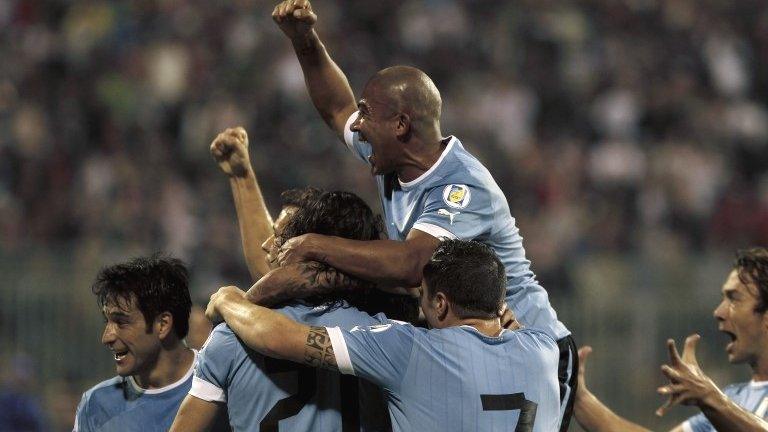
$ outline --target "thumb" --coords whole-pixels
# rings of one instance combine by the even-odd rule
[[[587,358],[592,352],[593,350],[591,346],[584,346],[578,349],[579,365],[579,374],[582,376],[586,368]]]

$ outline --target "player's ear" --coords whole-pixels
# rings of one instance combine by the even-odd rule
[[[402,142],[406,142],[410,140],[412,129],[411,120],[409,115],[405,113],[400,113],[398,116],[396,126],[396,135],[398,140]]]
[[[173,315],[169,312],[165,311],[160,313],[155,319],[155,330],[161,340],[165,340],[169,336],[173,330]]]
[[[446,317],[450,308],[450,306],[447,298],[443,292],[437,292],[434,297],[432,301],[435,308],[436,316],[442,322]]]

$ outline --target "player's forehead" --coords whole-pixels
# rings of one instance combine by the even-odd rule
[[[293,205],[285,205],[281,210],[278,216],[275,220],[273,224],[273,228],[276,233],[283,230],[290,220],[294,215],[298,209],[298,207]]]
[[[103,314],[108,316],[113,315],[118,315],[131,316],[140,313],[136,296],[132,293],[127,296],[121,296],[117,295],[108,297],[104,303],[102,310]]]
[[[731,296],[737,294],[756,298],[758,294],[756,289],[753,286],[745,284],[740,278],[738,270],[733,269],[729,274],[721,289],[722,294],[725,296]]]

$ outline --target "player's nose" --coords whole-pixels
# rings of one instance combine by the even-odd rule
[[[101,340],[102,344],[106,345],[110,345],[114,343],[116,340],[116,334],[112,325],[108,324],[107,324],[102,335],[102,339]]]
[[[270,252],[272,244],[274,243],[274,235],[271,235],[263,242],[261,246],[262,250],[268,253]]]

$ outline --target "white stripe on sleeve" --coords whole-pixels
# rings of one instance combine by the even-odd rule
[[[681,425],[684,432],[693,432],[693,430],[690,424],[690,421],[686,420]]]
[[[354,369],[352,364],[344,337],[341,331],[338,327],[325,327],[329,335],[339,371],[343,374],[351,375],[355,375]]]
[[[343,135],[345,143],[351,152],[356,153],[353,147],[354,133],[350,129],[351,125],[357,117],[360,111],[354,111],[345,124],[344,131]]]
[[[223,390],[215,385],[194,375],[189,394],[203,400],[211,402],[227,402],[226,396]]]
[[[415,223],[412,228],[426,233],[441,240],[446,239],[457,239],[457,236],[445,229],[436,225],[425,223]]]

